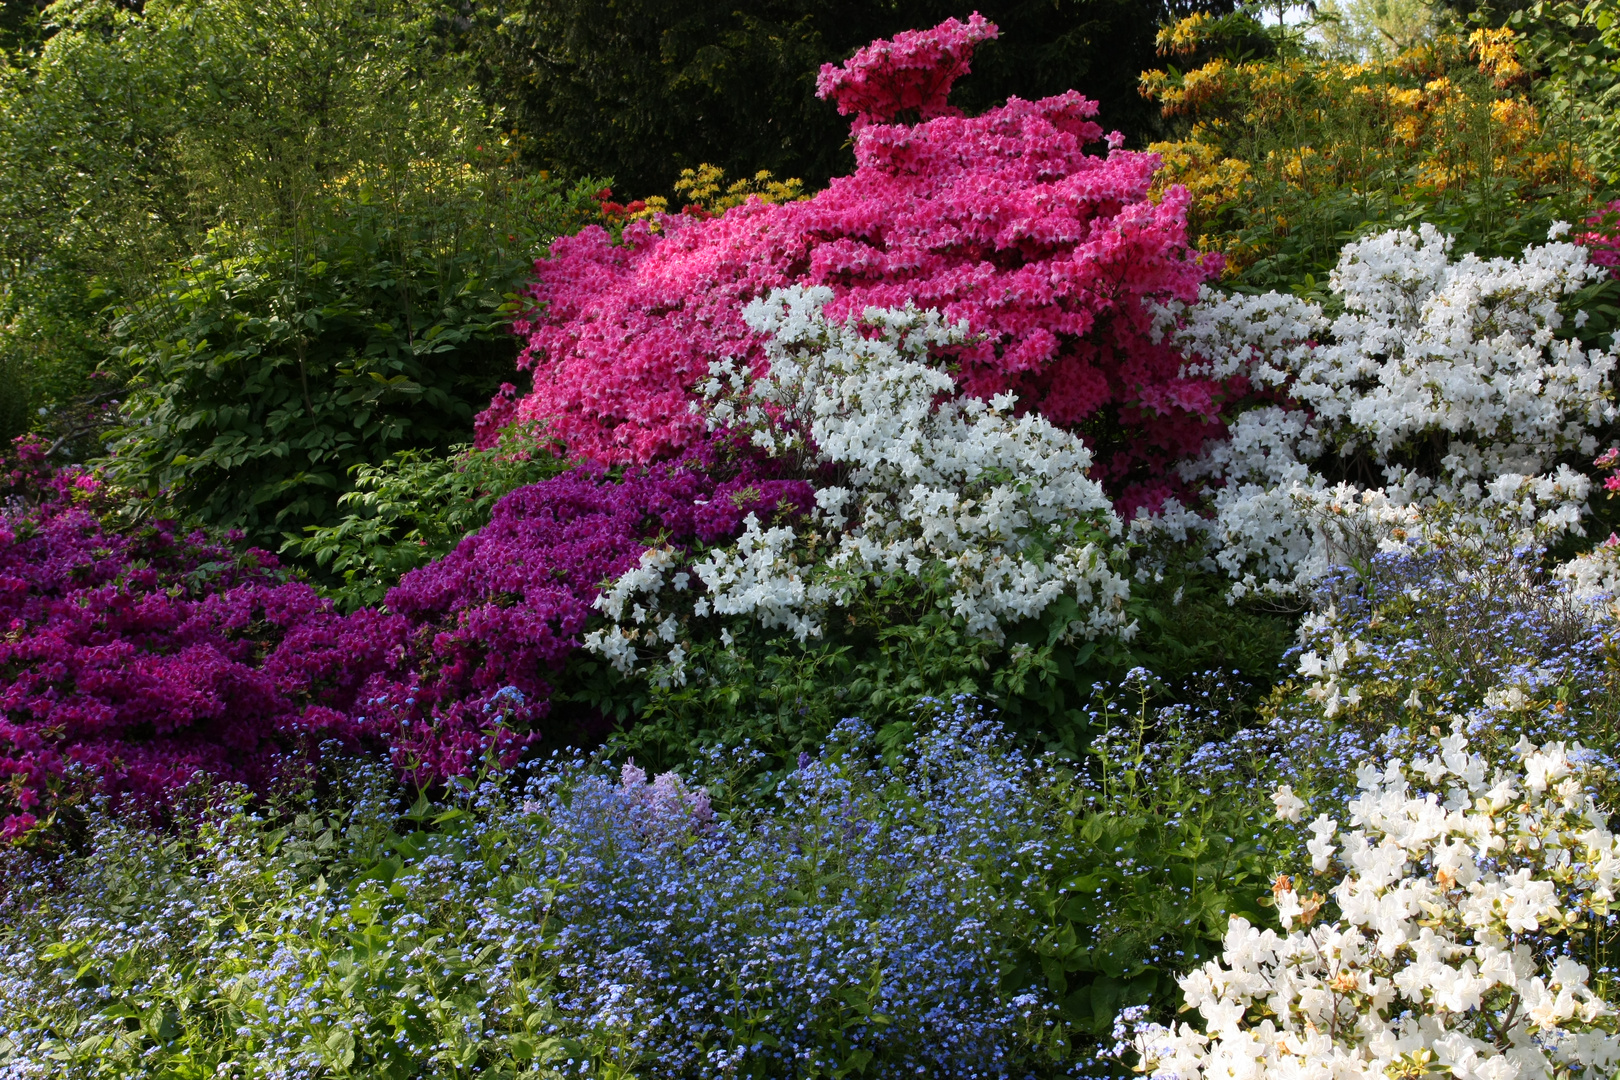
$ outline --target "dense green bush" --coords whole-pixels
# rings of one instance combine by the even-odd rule
[[[32,423],[70,439],[80,456],[100,451],[75,402],[119,346],[112,333],[119,309],[144,306],[177,264],[205,250],[222,257],[271,256],[295,267],[329,258],[349,226],[330,220],[333,197],[357,199],[421,221],[424,204],[485,226],[492,236],[478,241],[463,228],[464,255],[519,231],[510,223],[530,217],[527,203],[500,195],[511,162],[500,129],[455,60],[434,49],[429,8],[408,0],[356,5],[343,0],[119,4],[108,0],[62,0],[43,12],[44,44],[12,55],[0,70],[0,358],[27,372]],[[209,239],[215,228],[252,241]]]
[[[537,230],[560,227],[588,192],[565,193],[555,181],[526,182],[507,208],[515,218],[528,211],[521,233],[500,234],[500,222],[477,223],[473,191],[443,216],[432,205],[412,213],[357,200],[337,202],[324,230],[295,251],[256,231],[219,231],[204,254],[182,265],[156,294],[118,321],[118,359],[132,381],[108,470],[119,482],[150,493],[163,490],[209,525],[242,530],[251,542],[277,548],[284,534],[300,539],[306,526],[334,524],[340,517],[337,500],[353,486],[350,470],[407,449],[443,451],[469,433],[473,419],[512,369],[517,345],[504,326],[503,298],[529,266]]]
[[[1100,688],[1092,703],[1098,729],[1085,768],[1057,775],[1049,796],[1058,807],[1028,882],[1028,923],[1017,936],[1029,944],[1024,959],[1043,979],[1062,1013],[1066,1036],[1082,1047],[1104,1042],[1122,1009],[1143,1006],[1167,1020],[1181,999],[1175,977],[1218,952],[1231,915],[1241,915],[1262,926],[1270,921],[1263,898],[1276,860],[1267,850],[1267,792],[1243,785],[1264,772],[1235,754],[1243,768],[1231,771],[1224,741],[1234,724],[1255,718],[1241,696],[1245,689],[1213,675],[1178,686],[1174,704],[1162,704],[1167,689],[1145,670],[1138,669],[1111,690]]]
[[[1566,0],[1539,0],[1512,12],[1506,23],[1524,36],[1528,57],[1546,76],[1537,84],[1538,97],[1579,143],[1587,160],[1608,185],[1620,185],[1620,17],[1604,0],[1589,0],[1584,4]]]
[[[21,435],[29,429],[29,404],[34,399],[30,382],[31,370],[16,359],[8,357],[0,361],[0,440],[7,442]]]

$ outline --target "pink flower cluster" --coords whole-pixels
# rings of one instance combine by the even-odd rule
[[[1604,480],[1604,488],[1607,493],[1607,497],[1611,499],[1620,493],[1620,447],[1612,447],[1592,461],[1595,468],[1613,470]],[[1607,547],[1620,547],[1620,535],[1612,533],[1603,544]]]
[[[333,738],[355,749],[386,747],[399,770],[422,784],[467,771],[491,751],[508,759],[535,737],[549,705],[546,678],[577,646],[599,584],[633,567],[649,539],[716,541],[737,533],[749,512],[772,519],[806,512],[813,499],[807,483],[770,478],[755,464],[726,464],[715,449],[611,481],[597,468],[580,469],[514,492],[497,504],[491,526],[465,540],[447,559],[410,573],[387,598],[387,608],[340,616],[306,584],[288,579],[271,554],[238,554],[198,534],[180,535],[170,522],[123,530],[106,527],[80,472],[49,473],[35,445],[23,443],[0,479],[0,840],[27,835],[64,799],[90,788],[159,808],[198,772],[257,785],[274,775],[289,752],[307,756]]]
[[[965,25],[952,17],[929,31],[904,31],[891,40],[879,40],[858,51],[842,68],[824,63],[817,79],[817,96],[836,101],[840,115],[855,115],[857,129],[871,123],[889,122],[910,111],[923,121],[946,115],[959,116],[960,112],[947,104],[948,93],[956,80],[969,72],[973,51],[978,42],[998,37],[998,28],[975,11]]]
[[[704,423],[689,408],[711,362],[728,356],[764,369],[762,345],[740,318],[745,303],[791,283],[828,286],[836,295],[828,313],[839,318],[871,306],[937,308],[953,320],[966,320],[977,338],[945,359],[971,395],[1017,392],[1023,406],[1086,432],[1099,458],[1097,471],[1128,510],[1177,490],[1167,466],[1224,433],[1223,402],[1241,387],[1181,374],[1181,357],[1152,337],[1148,302],[1190,301],[1218,265],[1188,248],[1185,229],[1186,192],[1174,187],[1155,203],[1148,196],[1158,157],[1120,149],[1112,136],[1106,154],[1086,152],[1101,136],[1094,103],[1073,92],[1033,102],[1015,99],[974,119],[951,115],[943,100],[951,81],[966,70],[974,43],[994,35],[994,26],[976,18],[872,45],[840,69],[823,70],[819,86],[854,114],[856,170],[810,200],[768,206],[755,200],[708,221],[671,216],[627,226],[618,243],[599,226],[556,241],[529,288],[536,312],[516,325],[528,342],[520,362],[534,373],[533,392],[496,401],[486,433],[511,420],[540,420],[574,452],[602,463],[642,463],[673,455],[701,441]],[[898,109],[914,109],[925,119],[915,124],[881,122]]]
[[[1594,215],[1588,218],[1585,223],[1591,229],[1576,236],[1576,242],[1588,247],[1588,259],[1592,264],[1609,267],[1614,273],[1620,273],[1620,200],[1616,200]]]

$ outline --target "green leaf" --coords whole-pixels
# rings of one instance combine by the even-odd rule
[[[346,1029],[339,1028],[331,1031],[323,1042],[327,1053],[327,1060],[341,1068],[347,1069],[355,1063],[356,1043],[353,1033]]]

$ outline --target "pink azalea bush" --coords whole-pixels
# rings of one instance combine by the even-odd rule
[[[94,478],[75,470],[50,471],[36,442],[24,440],[0,473],[0,837],[15,840],[48,823],[54,809],[89,790],[159,809],[198,772],[259,786],[294,756],[306,757],[329,740],[356,749],[386,749],[397,769],[421,784],[465,772],[492,752],[508,761],[538,735],[549,708],[547,677],[577,646],[600,583],[634,567],[648,539],[710,542],[735,535],[750,512],[771,518],[803,512],[812,503],[808,484],[771,478],[751,463],[728,467],[714,449],[610,481],[598,468],[581,469],[514,492],[495,506],[492,523],[443,560],[409,573],[387,597],[386,608],[340,615],[307,584],[290,579],[268,552],[239,553],[198,533],[183,534],[171,523],[109,528]]]
[[[969,73],[972,55],[977,42],[996,39],[998,28],[975,11],[965,25],[952,17],[930,31],[903,31],[890,40],[878,40],[858,52],[842,67],[824,63],[817,79],[818,97],[835,99],[840,115],[856,115],[855,127],[887,121],[912,111],[922,120],[962,114],[946,102],[955,80]]]
[[[1012,390],[1024,407],[1086,434],[1099,458],[1095,470],[1127,507],[1154,503],[1177,487],[1164,462],[1187,455],[1222,433],[1223,401],[1242,386],[1183,374],[1179,355],[1153,338],[1148,302],[1194,301],[1199,285],[1219,268],[1187,246],[1185,191],[1173,187],[1156,203],[1148,195],[1158,157],[1121,149],[1112,135],[1103,154],[1087,152],[1102,136],[1095,104],[1074,91],[1033,102],[1015,99],[976,118],[961,117],[945,103],[952,82],[967,70],[973,47],[996,29],[978,17],[874,43],[840,68],[823,69],[818,85],[853,121],[856,170],[807,201],[773,205],[752,201],[709,221],[673,216],[627,225],[618,241],[599,226],[556,241],[528,290],[536,306],[516,327],[528,340],[520,363],[535,374],[532,393],[498,397],[480,425],[485,436],[514,419],[543,421],[573,452],[602,463],[641,463],[668,457],[702,441],[704,424],[691,406],[712,362],[728,357],[763,371],[762,339],[741,320],[745,303],[791,284],[826,286],[835,294],[827,313],[837,320],[872,306],[933,308],[969,324],[973,338],[943,357],[965,391],[981,398]],[[917,123],[899,122],[900,112],[915,112]]]

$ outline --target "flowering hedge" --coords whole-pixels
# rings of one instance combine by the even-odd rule
[[[290,750],[308,756],[321,739],[386,748],[398,769],[425,783],[463,772],[492,749],[507,759],[536,737],[549,708],[547,677],[577,645],[599,583],[634,566],[646,540],[660,534],[676,543],[730,537],[750,513],[772,520],[809,509],[806,484],[769,478],[746,457],[728,466],[717,451],[610,481],[597,469],[578,470],[516,491],[496,504],[491,524],[441,561],[408,574],[387,597],[387,607],[342,616],[307,584],[289,579],[272,554],[242,553],[166,522],[130,528],[111,527],[91,500],[99,482],[79,471],[49,472],[36,444],[25,442],[6,479],[12,495],[0,512],[0,769],[7,777],[4,838],[18,838],[48,819],[60,800],[90,786],[149,805],[162,804],[201,770],[221,779],[263,784]]]
[[[0,520],[0,771],[6,774],[4,838],[16,838],[50,817],[58,798],[73,786],[66,774],[72,766],[94,769],[110,793],[152,797],[185,785],[198,769],[229,779],[263,781],[282,735],[352,734],[339,712],[354,690],[354,674],[377,660],[376,654],[304,652],[293,662],[283,644],[290,631],[296,648],[342,627],[309,586],[288,581],[272,555],[255,551],[244,555],[165,521],[117,532],[105,528],[96,511],[97,480],[75,471],[50,474],[38,444],[20,439],[13,467],[0,476],[9,485]],[[307,705],[324,706],[305,719]]]
[[[1094,103],[1073,92],[1033,102],[1014,99],[975,118],[960,117],[944,103],[952,81],[966,70],[974,43],[995,33],[984,20],[952,20],[930,30],[871,45],[840,69],[823,70],[818,86],[854,120],[855,170],[809,200],[772,205],[751,201],[707,222],[670,216],[626,226],[619,242],[599,227],[556,242],[528,291],[538,306],[517,328],[529,339],[521,363],[534,372],[534,390],[524,398],[498,397],[482,426],[489,432],[513,417],[542,421],[575,452],[607,463],[644,462],[676,453],[702,438],[704,423],[689,408],[712,360],[728,356],[759,373],[765,365],[762,335],[742,321],[742,308],[773,289],[799,283],[831,289],[828,313],[838,320],[871,306],[937,309],[951,322],[966,322],[973,337],[947,351],[962,389],[983,399],[1008,390],[1056,424],[1085,428],[1099,455],[1098,473],[1127,504],[1155,503],[1178,484],[1162,465],[1219,435],[1226,383],[1182,374],[1178,355],[1154,338],[1145,301],[1190,300],[1218,264],[1197,258],[1184,239],[1185,193],[1174,188],[1156,202],[1147,197],[1158,157],[1121,149],[1114,135],[1101,156],[1085,149],[1103,136]],[[1127,438],[1107,434],[1114,420],[1130,429]],[[900,122],[903,111],[915,112],[919,123]]]

